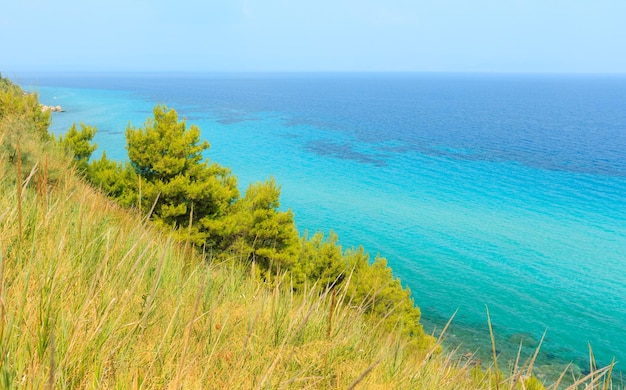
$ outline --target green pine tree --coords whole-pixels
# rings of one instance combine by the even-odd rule
[[[266,279],[271,278],[277,271],[287,271],[292,268],[297,258],[298,234],[294,224],[292,210],[280,211],[280,188],[272,177],[264,183],[251,184],[243,197],[235,204],[235,213],[232,218],[234,237],[230,248],[236,253],[243,253],[246,258],[258,264]]]
[[[323,233],[319,232],[315,233],[312,237],[308,238],[306,234],[301,238],[297,263],[294,267],[292,274],[296,287],[301,287],[305,279],[310,283],[316,283],[320,288],[324,289],[341,285],[349,272],[347,264],[343,257],[342,248],[338,243],[338,236],[332,230],[326,239]]]
[[[210,164],[202,155],[210,146],[208,142],[200,140],[200,130],[195,124],[188,127],[185,120],[179,121],[177,112],[162,105],[154,107],[154,117],[147,120],[143,127],[137,128],[130,126],[126,129],[127,149],[131,165],[140,178],[138,185],[141,208],[145,211],[154,210],[152,216],[157,223],[177,227],[182,238],[188,238],[196,244],[218,244],[224,237],[223,221],[230,211],[232,205],[239,195],[236,178],[230,174],[230,170],[215,163]]]
[[[80,125],[81,129],[79,132],[75,123],[74,123],[66,133],[67,134],[59,136],[59,142],[64,149],[73,155],[77,169],[81,172],[86,172],[88,168],[89,160],[92,154],[97,149],[97,144],[91,142],[97,131],[95,127],[86,125],[82,123]]]

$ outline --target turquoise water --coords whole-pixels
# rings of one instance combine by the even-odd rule
[[[142,125],[155,103],[164,102],[202,128],[202,134],[212,145],[207,157],[233,169],[243,187],[272,175],[282,186],[282,206],[294,209],[299,231],[336,230],[344,247],[362,245],[371,253],[386,256],[396,275],[411,289],[428,331],[440,329],[454,312],[458,310],[448,338],[486,358],[490,349],[485,306],[489,307],[499,350],[506,357],[514,357],[521,339],[528,357],[545,330],[547,335],[539,358],[539,372],[549,376],[572,360],[580,368],[588,366],[588,342],[601,366],[615,357],[621,370],[626,369],[626,151],[626,77],[611,76],[383,75],[48,75],[23,78],[22,85],[35,85],[44,104],[61,104],[67,112],[53,114],[53,132],[64,132],[72,122],[84,121],[100,129],[95,141],[113,158],[125,159],[124,131],[128,123]]]

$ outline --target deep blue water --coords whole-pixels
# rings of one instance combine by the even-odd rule
[[[370,253],[384,256],[405,285],[410,286],[427,330],[439,329],[458,310],[449,338],[484,355],[490,351],[485,306],[489,307],[500,351],[506,356],[514,356],[522,339],[528,355],[547,329],[538,371],[551,374],[571,361],[581,367],[587,366],[589,342],[601,366],[615,357],[621,370],[626,369],[626,76],[572,75],[398,74],[51,74],[22,76],[18,81],[39,91],[43,104],[61,104],[68,112],[53,115],[53,132],[64,132],[73,121],[97,125],[99,150],[105,149],[110,157],[125,159],[124,132],[127,125],[141,126],[156,103],[165,103],[202,128],[202,134],[212,145],[207,157],[232,168],[244,190],[248,183],[273,175],[282,186],[282,207],[293,208],[300,231],[335,230],[345,247],[362,244]]]

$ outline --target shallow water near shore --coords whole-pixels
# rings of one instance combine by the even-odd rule
[[[75,121],[98,126],[97,143],[111,158],[125,159],[124,132],[129,122],[140,127],[156,103],[165,103],[202,128],[202,135],[213,145],[206,156],[232,169],[242,187],[273,175],[282,186],[282,206],[294,210],[299,231],[335,230],[345,248],[362,244],[369,253],[386,257],[396,276],[411,289],[428,332],[438,329],[458,310],[448,338],[487,359],[490,349],[485,306],[489,308],[498,347],[504,357],[514,358],[521,340],[527,357],[547,330],[538,363],[538,373],[551,376],[571,361],[581,368],[588,366],[588,342],[600,366],[616,359],[619,370],[626,370],[626,109],[626,76],[367,74],[68,75],[52,74],[17,77],[21,85],[38,90],[42,104],[61,105],[66,112],[53,114],[53,132],[62,133]]]

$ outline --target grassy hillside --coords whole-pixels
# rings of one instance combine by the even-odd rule
[[[261,281],[256,271],[233,259],[205,254],[176,239],[170,230],[156,227],[141,215],[119,207],[76,175],[71,159],[63,154],[57,142],[40,130],[47,125],[48,117],[41,114],[35,98],[10,91],[10,100],[0,84],[0,290],[0,388],[287,388],[450,389],[505,388],[543,388],[532,376],[532,362],[516,365],[509,373],[476,367],[472,359],[456,359],[453,354],[418,349],[404,336],[370,319],[361,306],[344,301],[349,284],[326,294],[314,285],[295,293],[288,278],[277,278],[271,286]],[[593,388],[603,388],[603,369],[584,379]]]

